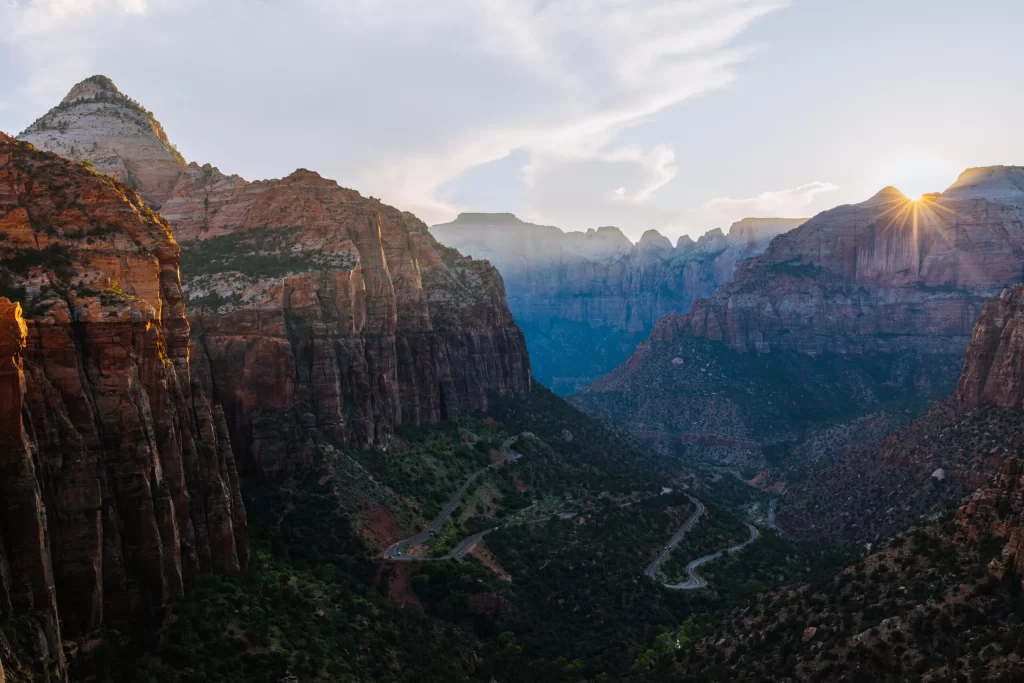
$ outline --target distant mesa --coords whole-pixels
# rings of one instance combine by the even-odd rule
[[[638,242],[638,246],[663,250],[670,250],[674,248],[671,241],[656,230],[651,229],[644,232]]]

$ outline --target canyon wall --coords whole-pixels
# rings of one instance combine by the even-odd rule
[[[616,227],[565,233],[557,228],[526,223],[511,214],[462,214],[452,223],[432,226],[431,233],[441,242],[477,259],[487,259],[499,269],[505,282],[510,310],[525,332],[537,378],[560,393],[575,392],[617,366],[650,331],[658,319],[670,312],[685,312],[695,299],[712,295],[719,286],[731,278],[737,262],[761,253],[773,236],[799,226],[804,219],[748,219],[735,223],[726,234],[716,228],[695,241],[683,236],[675,246],[655,230],[648,230],[635,245]]]
[[[109,80],[100,75],[75,86],[65,100],[20,135],[39,147],[93,163],[97,169],[126,181],[167,218],[182,249],[182,282],[189,301],[196,366],[204,390],[223,410],[234,447],[244,465],[269,475],[309,458],[316,440],[325,436],[342,444],[384,446],[396,426],[427,424],[453,418],[459,410],[485,409],[488,392],[521,393],[531,388],[530,364],[523,336],[509,312],[500,275],[488,263],[473,261],[437,243],[421,220],[303,169],[281,180],[249,182],[208,165],[184,164],[152,114],[120,93]]]
[[[1023,168],[969,169],[948,191],[912,201],[889,187],[867,201],[822,212],[796,229],[774,238],[763,255],[739,263],[732,279],[712,297],[696,301],[688,313],[665,315],[627,361],[572,399],[579,406],[669,445],[730,442],[730,448],[700,446],[701,453],[716,460],[729,459],[764,468],[768,452],[779,462],[825,421],[836,427],[873,411],[890,429],[954,390],[974,325],[986,301],[1020,280],[1024,271]],[[1009,402],[1015,390],[998,368],[966,376],[961,391],[966,402],[983,393],[1006,391]],[[1012,344],[1012,332],[1001,327],[1007,314],[973,333],[984,336],[994,363],[1006,365],[1012,356],[998,351],[1000,338]],[[1013,309],[1012,299],[987,305]],[[988,376],[998,377],[985,388]]]
[[[178,272],[179,251],[166,222],[147,208],[132,189],[78,165],[0,134],[0,484],[5,502],[0,529],[0,612],[17,622],[21,644],[27,646],[30,668],[44,669],[59,680],[65,675],[65,657],[86,659],[103,627],[120,628],[159,621],[169,604],[207,572],[238,573],[248,562],[247,524],[223,412],[211,404],[192,367],[189,329]]]
[[[986,303],[975,327],[968,347],[964,370],[957,387],[956,402],[961,410],[972,410],[988,402],[1005,408],[1024,408],[1024,287],[1016,286],[1006,290],[998,297]]]

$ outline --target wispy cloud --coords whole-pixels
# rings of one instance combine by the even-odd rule
[[[652,203],[677,173],[677,151],[664,141],[629,135],[632,130],[686,99],[730,85],[737,77],[737,67],[754,53],[742,38],[756,20],[787,5],[788,0],[422,0],[297,0],[254,3],[222,0],[0,0],[0,40],[11,46],[20,59],[22,98],[52,104],[76,81],[101,70],[160,115],[169,106],[123,86],[124,75],[164,97],[167,83],[185,84],[204,113],[182,107],[172,137],[189,122],[195,140],[203,139],[202,158],[255,178],[305,165],[432,220],[449,219],[458,209],[441,190],[473,168],[520,150],[529,159],[522,171],[528,213],[548,216],[570,228],[620,221],[641,228],[648,221],[664,221],[669,214]],[[243,134],[251,148],[226,159],[207,156]],[[198,129],[232,120],[231,134],[212,141]],[[288,136],[289,145],[261,146],[258,141]],[[194,142],[185,138],[179,145],[187,151]]]
[[[794,188],[763,192],[753,197],[737,199],[724,197],[711,199],[703,204],[702,208],[707,211],[726,218],[740,218],[750,216],[799,217],[806,215],[808,209],[820,194],[833,192],[839,189],[835,184],[821,181],[814,181]]]
[[[472,122],[448,136],[435,149],[388,159],[365,173],[366,182],[397,188],[404,200],[429,215],[448,216],[458,208],[437,200],[438,188],[465,169],[504,157],[515,149],[526,150],[532,159],[524,169],[525,183],[537,191],[527,195],[531,210],[572,226],[608,201],[641,203],[651,199],[676,173],[674,150],[660,143],[645,148],[618,142],[625,130],[688,98],[729,85],[735,78],[734,67],[752,54],[749,48],[733,44],[756,19],[787,4],[776,0],[667,1],[655,0],[577,2],[572,0],[535,3],[489,0],[472,3],[475,26],[468,26],[474,36],[487,36],[483,48],[505,68],[519,68],[535,95],[495,117]],[[587,192],[567,192],[559,208],[542,199],[541,182],[563,175],[568,168],[593,181]],[[472,95],[482,99],[494,96],[485,90]],[[568,199],[575,194],[583,204]]]

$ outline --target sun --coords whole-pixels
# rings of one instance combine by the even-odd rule
[[[958,169],[948,162],[925,155],[914,157],[893,160],[878,174],[878,186],[893,186],[900,190],[910,201],[919,202],[929,193],[942,191],[956,180],[959,173]]]

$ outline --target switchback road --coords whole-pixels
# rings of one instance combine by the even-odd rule
[[[720,558],[723,554],[728,553],[738,552],[758,538],[759,534],[758,530],[754,526],[747,524],[750,531],[750,537],[744,542],[730,547],[725,550],[698,558],[690,562],[686,568],[688,577],[686,581],[676,584],[663,584],[667,588],[675,590],[691,590],[703,588],[707,586],[707,581],[698,575],[695,570],[701,565],[713,560]]]
[[[413,536],[395,543],[388,547],[383,554],[384,559],[396,561],[408,561],[438,559],[451,559],[464,556],[480,538],[498,528],[492,527],[463,539],[445,556],[438,558],[428,558],[408,555],[408,549],[428,542],[443,526],[456,509],[465,495],[484,472],[506,462],[513,462],[521,456],[510,448],[519,436],[512,436],[503,443],[503,448],[506,452],[506,459],[500,463],[492,464],[472,474],[454,495],[441,512],[424,530]]]
[[[690,499],[696,506],[696,510],[681,529],[671,538],[658,558],[647,567],[645,574],[648,578],[655,579],[657,571],[665,560],[667,560],[672,551],[680,541],[687,531],[689,531],[698,521],[705,511],[705,506],[697,499],[687,494]]]

